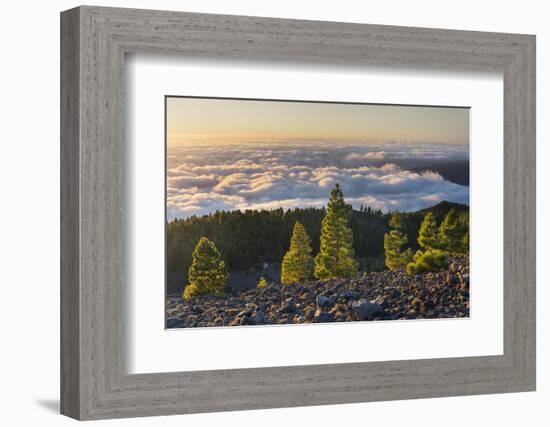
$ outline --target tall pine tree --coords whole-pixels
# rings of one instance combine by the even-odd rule
[[[439,228],[439,238],[441,242],[441,248],[452,254],[458,254],[466,252],[465,241],[465,234],[468,233],[468,226],[462,221],[460,219],[455,210],[456,209],[451,209],[442,222]]]
[[[405,233],[405,225],[401,216],[396,212],[391,215],[390,224],[392,230],[384,235],[384,241],[385,263],[387,267],[391,270],[404,267],[411,261],[413,256],[412,251],[409,247],[405,252],[402,252],[402,246],[409,242],[407,236]]]
[[[281,284],[288,284],[310,279],[313,277],[314,269],[314,260],[311,254],[312,250],[311,245],[311,240],[305,229],[301,223],[297,221],[294,226],[289,249],[284,256],[282,264],[281,279]]]
[[[438,234],[438,228],[434,214],[432,212],[428,212],[424,217],[423,221],[420,227],[418,238],[418,242],[421,247],[425,249],[432,249],[439,248],[440,244]]]
[[[328,205],[326,214],[322,221],[320,241],[320,252],[315,258],[315,277],[322,280],[334,278],[341,278],[353,276],[358,270],[358,264],[354,257],[353,242],[353,237],[352,232],[348,225],[347,217],[351,207],[345,203],[343,193],[338,183],[332,191]]]
[[[222,259],[221,255],[214,243],[205,237],[201,237],[194,250],[192,257],[192,264],[188,271],[188,275],[189,283],[184,290],[183,299],[189,299],[195,296],[206,294],[218,294],[222,293],[227,283],[229,276],[226,270],[225,263]]]

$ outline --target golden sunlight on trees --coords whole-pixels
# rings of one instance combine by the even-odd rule
[[[450,209],[438,228],[434,215],[430,212],[426,214],[420,228],[419,232],[418,243],[425,251],[418,250],[414,256],[413,261],[407,264],[407,274],[413,274],[444,269],[448,267],[450,255],[454,255],[468,253],[469,249],[469,221],[467,213],[459,216],[454,209]]]
[[[189,283],[184,290],[183,299],[189,299],[196,296],[206,294],[221,294],[228,281],[229,276],[226,270],[225,263],[222,259],[221,255],[214,243],[206,237],[202,237],[197,244],[192,255],[192,264],[188,271],[188,277]]]
[[[284,256],[282,263],[281,280],[281,284],[289,284],[313,278],[314,262],[312,255],[311,240],[304,227],[300,222],[296,222],[294,227],[289,249]]]
[[[392,214],[390,221],[390,226],[392,230],[384,235],[384,243],[385,263],[388,269],[392,270],[406,266],[412,259],[412,251],[409,247],[406,251],[402,251],[402,246],[408,243],[408,239],[405,233],[405,226],[401,215],[396,212]]]
[[[259,280],[257,286],[258,289],[262,289],[266,287],[268,284],[267,280],[262,276]]]
[[[448,267],[452,257],[469,253],[469,213],[463,210],[458,212],[454,208],[444,204],[435,209],[421,211],[417,213],[393,213],[388,217],[379,212],[362,209],[354,212],[351,206],[346,203],[341,187],[337,183],[333,189],[326,209],[309,209],[285,212],[281,209],[261,214],[269,219],[268,224],[293,218],[293,227],[290,242],[278,245],[268,244],[270,248],[277,249],[271,259],[281,260],[280,284],[286,285],[315,279],[322,280],[348,278],[357,274],[359,267],[353,246],[354,234],[360,235],[358,247],[363,248],[363,257],[366,237],[370,239],[378,232],[377,244],[380,260],[383,251],[385,265],[389,270],[404,269],[410,274],[438,271]],[[224,294],[229,280],[226,264],[214,242],[203,236],[199,240],[192,253],[188,265],[188,283],[183,292],[184,299],[207,294]],[[232,270],[243,255],[256,255],[249,243],[237,253],[227,227],[220,232],[210,234],[225,243],[222,247]],[[222,218],[248,220],[238,225],[240,231],[248,227],[252,236],[262,235],[257,222],[263,216],[257,215],[250,219],[244,213],[217,213],[206,218],[220,225]],[[313,257],[313,244],[304,224],[320,244],[314,248],[318,255]],[[190,226],[200,219],[192,218],[189,224],[177,221],[172,226]],[[261,289],[268,285],[268,280],[262,276],[256,286]],[[373,217],[378,220],[379,227],[374,226],[375,222],[369,222]],[[442,218],[440,225],[437,218]],[[285,254],[284,247],[289,247]]]
[[[354,256],[352,231],[348,226],[348,222],[347,217],[351,207],[345,203],[343,193],[338,183],[332,191],[328,205],[326,214],[322,221],[321,227],[320,244],[320,252],[315,258],[315,277],[322,280],[334,278],[343,278],[352,276],[358,272],[358,264]]]
[[[434,214],[431,212],[429,212],[425,215],[419,231],[418,242],[421,247],[425,249],[434,249],[440,246],[438,235],[438,228]]]
[[[468,222],[466,218],[462,218],[456,213],[455,209],[451,209],[442,222],[439,228],[439,238],[442,248],[451,254],[461,254],[468,251],[469,241],[469,236],[466,241],[466,235],[469,235]]]
[[[448,267],[449,263],[449,257],[446,252],[438,249],[428,249],[424,251],[417,251],[414,256],[413,261],[407,264],[407,273],[410,274],[420,273],[440,270]]]

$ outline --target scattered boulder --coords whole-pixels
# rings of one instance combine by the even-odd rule
[[[459,274],[459,278],[460,286],[461,289],[465,289],[469,287],[469,274]]]
[[[181,319],[174,317],[170,318],[169,317],[166,321],[166,328],[169,329],[176,328],[180,328],[185,327],[185,322]]]
[[[282,313],[295,313],[297,308],[296,305],[291,298],[289,298],[282,304],[280,310],[278,310]]]
[[[371,320],[375,314],[383,313],[383,308],[379,304],[373,303],[365,299],[362,299],[352,304],[353,309],[355,314],[359,320]]]
[[[256,325],[255,317],[249,316],[245,316],[247,317],[243,317],[240,322],[240,325]]]
[[[470,313],[469,294],[470,279],[468,257],[452,257],[452,270],[408,275],[402,270],[376,272],[350,278],[321,281],[312,280],[283,286],[273,283],[262,289],[252,289],[233,295],[202,295],[187,301],[182,300],[181,295],[171,295],[166,297],[166,328],[177,328],[216,326],[269,325],[274,324],[335,322],[435,318],[468,317]]]
[[[426,301],[424,305],[426,310],[434,310],[436,307],[436,305],[433,301],[429,300],[427,301]]]
[[[330,299],[331,298],[324,295],[320,295],[318,296],[317,297],[317,303],[318,307],[323,307],[327,304],[329,303]]]
[[[257,311],[255,314],[254,319],[256,324],[266,324],[267,320],[264,312],[262,311]]]
[[[304,316],[307,321],[312,321],[314,318],[316,312],[314,308],[312,307],[307,307],[304,312],[305,316]]]
[[[322,323],[333,322],[335,321],[335,317],[334,313],[322,311],[321,309],[317,309],[314,316],[314,321],[317,323]]]

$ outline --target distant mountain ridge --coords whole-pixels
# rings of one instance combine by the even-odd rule
[[[469,206],[464,204],[451,202],[444,200],[431,207],[419,210],[417,213],[421,213],[423,215],[429,212],[432,212],[438,220],[445,216],[453,208],[458,214],[469,211]]]
[[[469,177],[470,169],[468,160],[459,160],[461,161],[456,161],[419,167],[411,168],[406,169],[410,171],[419,173],[431,171],[440,174],[445,179],[460,185],[469,186]]]

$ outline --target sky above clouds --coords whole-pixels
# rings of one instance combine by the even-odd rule
[[[292,140],[301,139],[310,140],[353,141],[367,143],[384,143],[389,141],[434,142],[442,144],[469,144],[469,108],[440,107],[316,102],[302,102],[200,98],[166,97],[167,131],[171,146],[194,142],[219,143],[274,140]]]
[[[442,200],[469,203],[469,188],[451,182],[434,172],[416,173],[406,168],[422,167],[468,159],[468,110],[463,108],[397,107],[346,104],[346,115],[338,109],[343,104],[330,104],[325,112],[322,107],[328,104],[283,102],[270,102],[274,107],[265,107],[265,101],[237,101],[178,98],[167,98],[167,220],[211,213],[217,210],[293,208],[326,205],[332,187],[337,183],[342,186],[346,201],[358,209],[361,204],[386,211],[410,211],[431,206]],[[296,125],[302,121],[310,124],[297,131]],[[442,136],[447,127],[447,139]]]

